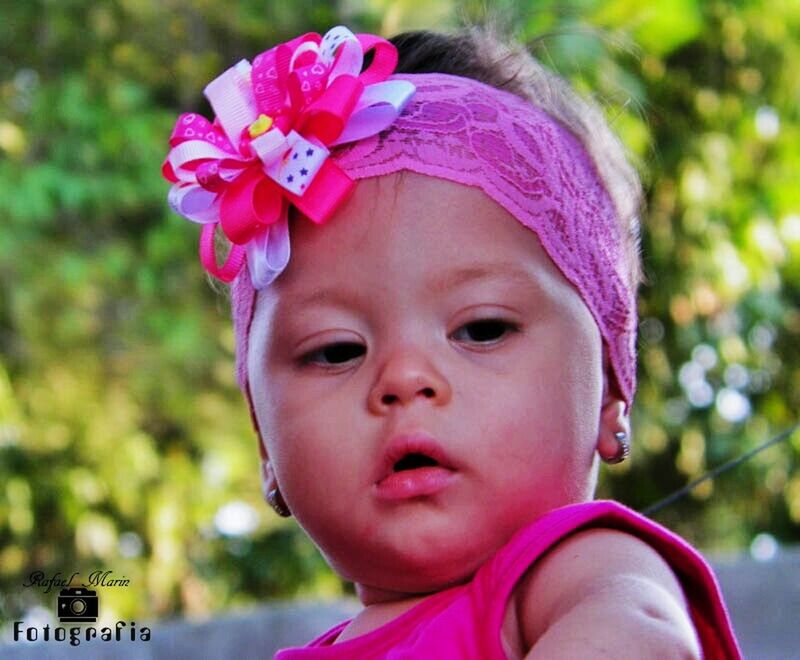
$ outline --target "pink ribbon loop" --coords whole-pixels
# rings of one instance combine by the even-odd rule
[[[298,132],[315,136],[325,144],[331,144],[338,138],[351,115],[356,104],[364,90],[364,84],[357,78],[350,75],[342,75],[337,77],[326,91],[300,114],[297,121],[298,127]]]
[[[199,246],[200,261],[208,273],[224,282],[229,283],[235,279],[244,264],[246,253],[245,248],[239,245],[233,245],[225,263],[221,267],[217,264],[214,246],[214,239],[217,223],[208,223],[202,227]]]
[[[365,86],[370,85],[386,80],[394,71],[397,65],[398,59],[398,53],[396,47],[389,42],[375,35],[367,34],[360,34],[356,36],[362,46],[364,54],[374,49],[375,53],[373,60],[367,70],[360,74],[360,77]]]
[[[287,217],[289,202],[318,225],[327,221],[353,190],[355,183],[329,159],[329,147],[373,135],[393,123],[413,95],[414,86],[405,81],[387,81],[397,65],[397,48],[376,35],[356,35],[339,25],[322,36],[311,32],[259,54],[251,64],[244,59],[207,84],[205,92],[217,117],[213,123],[194,113],[181,114],[169,139],[170,151],[162,167],[162,175],[173,184],[169,197],[171,208],[191,221],[203,224],[200,240],[201,263],[210,274],[230,283],[248,259],[256,288],[264,287],[281,272],[289,258]],[[234,246],[224,265],[217,265],[212,241],[218,224]],[[362,74],[363,55],[374,49],[373,61]]]
[[[223,191],[220,201],[220,223],[224,233],[233,244],[242,245],[251,240],[258,231],[279,220],[284,209],[283,198],[273,181],[265,177],[259,166],[251,166]]]
[[[316,177],[317,184],[306,192],[303,196],[297,196],[286,192],[287,197],[298,210],[317,224],[323,224],[349,195],[355,187],[355,182],[337,165],[327,158]]]

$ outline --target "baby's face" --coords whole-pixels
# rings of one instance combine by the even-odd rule
[[[391,598],[391,594],[431,592],[465,580],[521,527],[556,507],[592,498],[597,472],[596,445],[603,388],[601,335],[582,299],[540,247],[537,237],[478,189],[407,172],[399,184],[397,175],[361,180],[347,203],[322,227],[303,218],[292,227],[292,256],[285,272],[259,295],[250,336],[248,371],[255,411],[281,492],[296,519],[342,576],[355,582],[365,604]],[[431,494],[390,500],[376,483],[386,473],[387,448],[396,436],[412,433],[428,435],[441,449],[451,470],[445,485]]]

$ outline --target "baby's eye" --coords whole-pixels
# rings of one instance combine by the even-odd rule
[[[498,340],[508,333],[518,331],[519,327],[513,323],[499,319],[483,319],[465,324],[459,328],[453,333],[452,337],[457,340],[462,340],[480,343],[490,343]]]
[[[314,350],[307,353],[300,358],[301,364],[316,364],[324,366],[333,366],[342,364],[350,360],[357,358],[365,353],[365,348],[363,345],[351,342],[340,342],[327,345]]]

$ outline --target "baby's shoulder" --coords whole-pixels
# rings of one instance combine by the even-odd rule
[[[543,554],[528,570],[515,590],[536,588],[539,598],[552,592],[552,601],[562,601],[561,606],[568,606],[566,586],[571,586],[573,592],[584,592],[590,588],[596,588],[604,582],[628,575],[651,580],[659,584],[676,598],[685,601],[680,583],[667,562],[655,548],[634,534],[616,529],[599,527],[579,530],[568,535]]]
[[[654,547],[633,534],[610,528],[587,528],[570,534],[553,546],[530,567],[516,585],[510,603],[515,609],[525,649],[529,649],[553,624],[588,602],[624,602],[626,611],[630,614],[637,605],[647,614],[656,618],[672,618],[677,625],[685,625],[689,620],[688,605],[679,581],[667,562]]]

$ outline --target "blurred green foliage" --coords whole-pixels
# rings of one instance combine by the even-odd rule
[[[0,1],[0,577],[0,625],[39,603],[52,611],[53,597],[20,586],[35,569],[48,575],[108,569],[131,580],[131,587],[102,589],[102,608],[108,620],[198,617],[276,597],[336,595],[348,591],[292,521],[279,520],[261,500],[256,440],[233,375],[233,340],[226,302],[208,288],[196,256],[196,228],[167,210],[159,169],[173,122],[180,111],[210,111],[201,94],[204,85],[229,65],[305,31],[323,32],[337,23],[387,36],[412,27],[448,29],[462,19],[481,20],[486,3],[439,0],[257,1],[218,2],[210,0]],[[791,0],[722,2],[605,0],[539,1],[491,3],[494,12],[541,59],[602,103],[640,170],[649,193],[643,245],[649,285],[641,289],[640,386],[634,417],[634,459],[604,472],[599,494],[640,509],[793,423],[800,407],[800,115],[800,4]],[[707,551],[745,549],[756,533],[768,532],[784,543],[800,542],[800,433],[789,443],[776,447],[657,514],[656,518]]]

